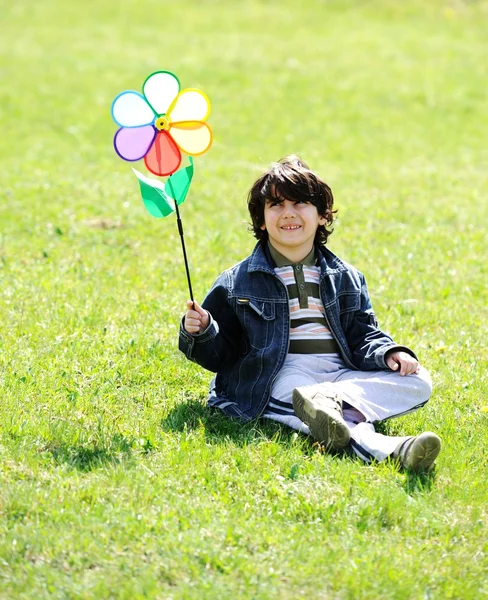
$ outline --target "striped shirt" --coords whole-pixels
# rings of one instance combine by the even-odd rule
[[[274,270],[286,286],[289,298],[290,322],[290,339],[289,354],[333,354],[339,356],[339,349],[329,329],[325,315],[325,310],[321,301],[319,284],[320,278],[320,269],[317,265],[314,248],[304,260],[298,263],[293,263],[268,244],[269,251],[276,266]]]

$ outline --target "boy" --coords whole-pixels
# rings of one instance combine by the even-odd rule
[[[394,342],[391,337],[379,329],[363,275],[329,251],[325,244],[332,230],[334,211],[332,190],[295,155],[272,165],[254,184],[249,194],[248,203],[254,235],[259,241],[249,257],[220,275],[201,306],[190,301],[180,329],[179,348],[188,358],[216,374],[211,384],[208,403],[245,422],[260,417],[276,420],[313,437],[330,451],[339,451],[349,447],[366,462],[393,457],[404,467],[417,471],[429,468],[440,451],[441,441],[435,434],[427,432],[415,437],[391,437],[375,432],[374,423],[411,412],[423,406],[431,395],[430,375],[420,365],[413,351]]]

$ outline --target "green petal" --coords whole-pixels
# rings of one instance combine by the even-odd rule
[[[157,218],[162,218],[169,215],[175,211],[174,201],[166,192],[162,183],[156,180],[150,179],[146,177],[135,169],[132,169],[139,180],[141,195],[145,206],[148,212],[153,216]]]
[[[186,167],[179,170],[169,177],[164,186],[164,190],[170,197],[176,201],[178,205],[183,203],[188,193],[194,172],[193,160],[191,156],[189,158],[190,164]]]

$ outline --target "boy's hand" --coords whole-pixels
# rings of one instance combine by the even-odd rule
[[[403,376],[410,374],[418,374],[420,365],[418,361],[412,356],[406,352],[402,351],[397,351],[387,355],[386,363],[391,370],[396,371],[400,370],[400,375]]]
[[[206,330],[209,324],[210,320],[208,312],[201,308],[197,302],[189,300],[187,303],[187,311],[185,315],[184,328],[189,334],[199,334]]]

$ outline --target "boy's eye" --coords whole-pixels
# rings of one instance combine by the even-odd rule
[[[268,206],[272,207],[277,206],[282,206],[284,203],[284,201],[280,199],[269,199],[267,202]],[[291,202],[295,205],[302,204],[306,204],[310,203],[306,200],[298,199],[293,199],[295,200],[291,200]]]

